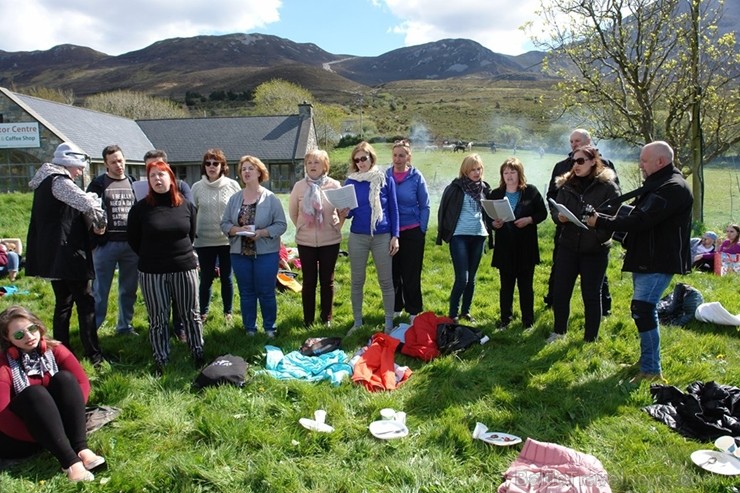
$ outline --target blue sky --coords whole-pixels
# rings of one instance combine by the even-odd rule
[[[12,52],[42,50],[66,43],[89,47],[111,55],[116,55],[144,48],[157,41],[170,38],[212,34],[253,33],[272,34],[298,42],[311,42],[331,53],[364,56],[376,56],[398,48],[451,38],[467,38],[478,42],[495,52],[516,55],[532,49],[527,37],[518,27],[528,21],[536,21],[535,11],[540,0],[208,0],[133,0],[105,3],[98,0],[0,0],[0,50]]]

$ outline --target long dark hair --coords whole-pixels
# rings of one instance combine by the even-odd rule
[[[8,336],[8,328],[10,323],[14,320],[21,318],[28,320],[39,327],[40,340],[45,340],[48,346],[52,347],[57,345],[61,342],[46,337],[47,330],[43,322],[34,314],[24,307],[19,305],[14,305],[7,308],[0,313],[0,347],[4,350],[14,347]]]

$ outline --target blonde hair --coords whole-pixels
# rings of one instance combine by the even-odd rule
[[[482,159],[478,153],[474,153],[465,157],[463,160],[460,168],[459,177],[460,178],[466,177],[470,171],[474,169],[479,164],[482,172],[484,168]],[[481,171],[481,179],[483,179],[483,174]]]
[[[314,149],[306,153],[304,159],[304,170],[308,159],[313,158],[321,162],[324,175],[329,173],[330,167],[330,162],[328,154],[326,151],[319,149]]]
[[[259,172],[258,182],[261,183],[269,179],[269,172],[266,166],[259,158],[249,155],[245,155],[240,158],[239,164],[237,172],[238,172],[239,178],[243,184],[242,171],[245,164],[250,164],[257,168]]]

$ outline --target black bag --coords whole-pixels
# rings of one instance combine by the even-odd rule
[[[443,354],[447,354],[465,349],[475,344],[479,344],[483,336],[483,332],[473,327],[456,324],[448,324],[444,323],[437,326],[437,344],[439,351]]]
[[[195,389],[201,389],[205,387],[227,384],[243,387],[246,381],[246,371],[248,366],[243,358],[229,354],[218,357],[203,369],[192,384]]]
[[[325,338],[311,338],[307,339],[299,350],[302,355],[307,356],[318,356],[334,350],[340,348],[342,339],[338,337],[327,337]]]

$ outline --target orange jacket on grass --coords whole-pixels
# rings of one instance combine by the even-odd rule
[[[394,357],[396,348],[401,341],[382,333],[377,333],[372,336],[370,345],[354,366],[354,372],[352,378],[354,382],[363,384],[370,391],[391,390],[395,389],[408,379],[412,373],[411,369],[406,368],[400,381],[396,382],[395,365]]]

